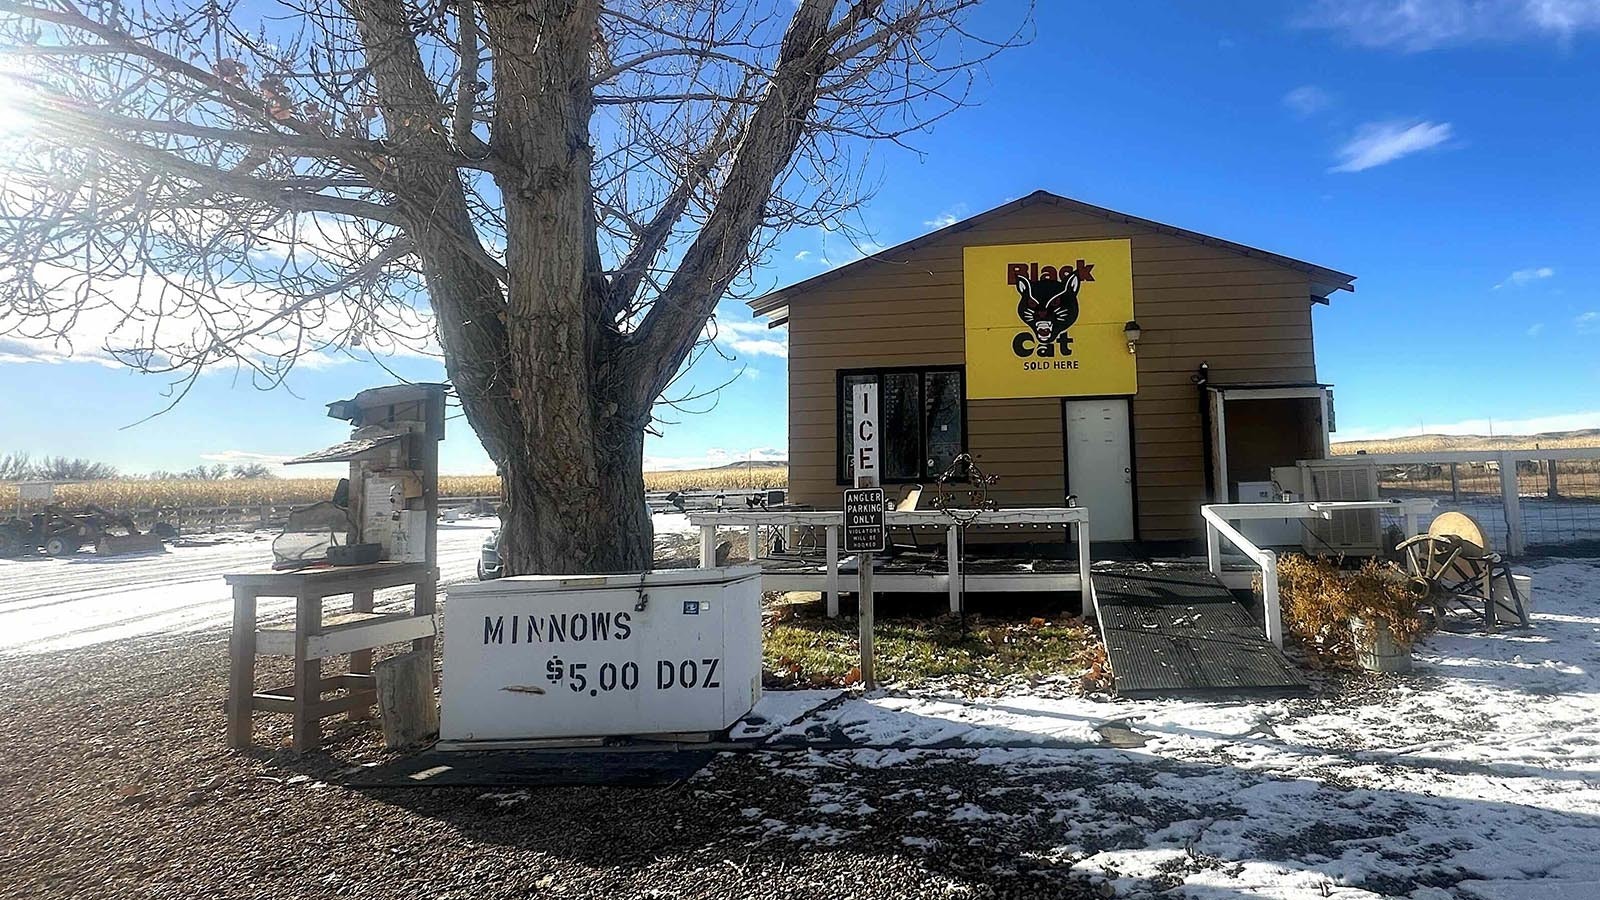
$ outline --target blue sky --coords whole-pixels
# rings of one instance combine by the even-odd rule
[[[1600,0],[1352,0],[1340,3],[1140,3],[1112,7],[1044,1],[1037,14],[1037,39],[991,63],[970,107],[914,140],[916,152],[877,146],[871,156],[881,188],[860,219],[869,241],[888,246],[1039,188],[1356,273],[1357,290],[1316,311],[1319,375],[1336,386],[1342,438],[1442,430],[1506,432],[1600,425],[1600,103]],[[75,354],[0,342],[0,450],[90,456],[134,471],[290,455],[340,439],[342,424],[323,418],[323,403],[391,379],[375,364],[352,361],[296,371],[285,390],[263,394],[225,371],[209,374],[173,412],[123,429],[165,405],[166,381],[108,366],[86,333]],[[684,417],[646,445],[652,466],[676,467],[782,455],[786,440],[785,334],[754,327],[741,303],[722,304],[722,343],[736,363],[709,356],[688,379],[707,388],[743,371],[702,416]],[[770,288],[815,274],[861,255],[844,236],[804,230],[787,236],[756,278]],[[456,420],[442,459],[447,472],[492,471],[463,420]],[[390,364],[409,379],[441,377],[430,360],[400,358]],[[985,2],[979,14],[997,28],[1021,3]]]

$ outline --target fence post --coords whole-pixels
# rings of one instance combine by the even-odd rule
[[[953,521],[947,526],[946,543],[949,611],[955,615],[961,612],[962,602],[960,564],[959,526]]]
[[[1276,558],[1276,552],[1264,549],[1261,563],[1263,576],[1263,608],[1266,631],[1269,640],[1281,650],[1284,642]]]
[[[1499,460],[1502,497],[1504,514],[1507,526],[1506,556],[1520,557],[1525,551],[1522,521],[1520,511],[1520,500],[1516,461],[1512,454],[1508,452],[1500,454]]]
[[[1452,502],[1458,506],[1461,500],[1460,495],[1460,484],[1458,468],[1458,463],[1450,462],[1450,477],[1452,497]]]
[[[717,533],[715,525],[701,525],[700,554],[700,568],[713,568],[716,564],[716,539]]]
[[[1559,493],[1557,467],[1557,462],[1554,458],[1546,461],[1547,473],[1547,498],[1553,500],[1559,498]]]
[[[259,526],[261,530],[267,530],[270,522],[270,504],[264,503],[260,505],[259,514]]]
[[[827,618],[837,618],[839,614],[839,556],[840,530],[842,526],[829,524],[825,528],[826,554],[825,558],[826,566],[826,598],[825,609]]]

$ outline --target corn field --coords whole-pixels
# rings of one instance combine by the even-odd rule
[[[330,499],[338,482],[335,478],[312,479],[260,479],[176,480],[166,481],[134,479],[97,481],[56,485],[54,502],[66,508],[94,504],[110,510],[136,510],[263,505],[299,505]],[[783,488],[787,482],[787,468],[781,464],[701,470],[646,473],[647,490],[662,491],[712,490],[746,488]],[[496,475],[440,476],[441,497],[491,497],[500,494],[500,481]],[[17,486],[0,482],[0,515],[14,509],[17,503]]]

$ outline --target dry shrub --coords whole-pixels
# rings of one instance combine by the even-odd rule
[[[1357,570],[1340,569],[1332,560],[1292,554],[1278,560],[1279,589],[1285,630],[1302,644],[1314,662],[1331,667],[1352,666],[1360,646],[1351,619],[1385,623],[1399,646],[1410,647],[1428,630],[1429,621],[1419,614],[1419,606],[1426,596],[1425,589],[1394,566],[1370,559]]]

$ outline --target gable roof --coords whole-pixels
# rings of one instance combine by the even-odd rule
[[[1036,204],[1047,204],[1180,237],[1307,273],[1311,280],[1311,301],[1327,303],[1327,296],[1337,290],[1354,291],[1355,276],[1308,262],[1193,231],[1130,215],[1040,190],[1021,198],[867,256],[854,262],[771,292],[747,302],[755,316],[770,316],[770,327],[777,327],[787,320],[787,307],[790,302],[823,285],[846,276],[875,261],[885,260],[915,250],[956,233],[970,229]]]

